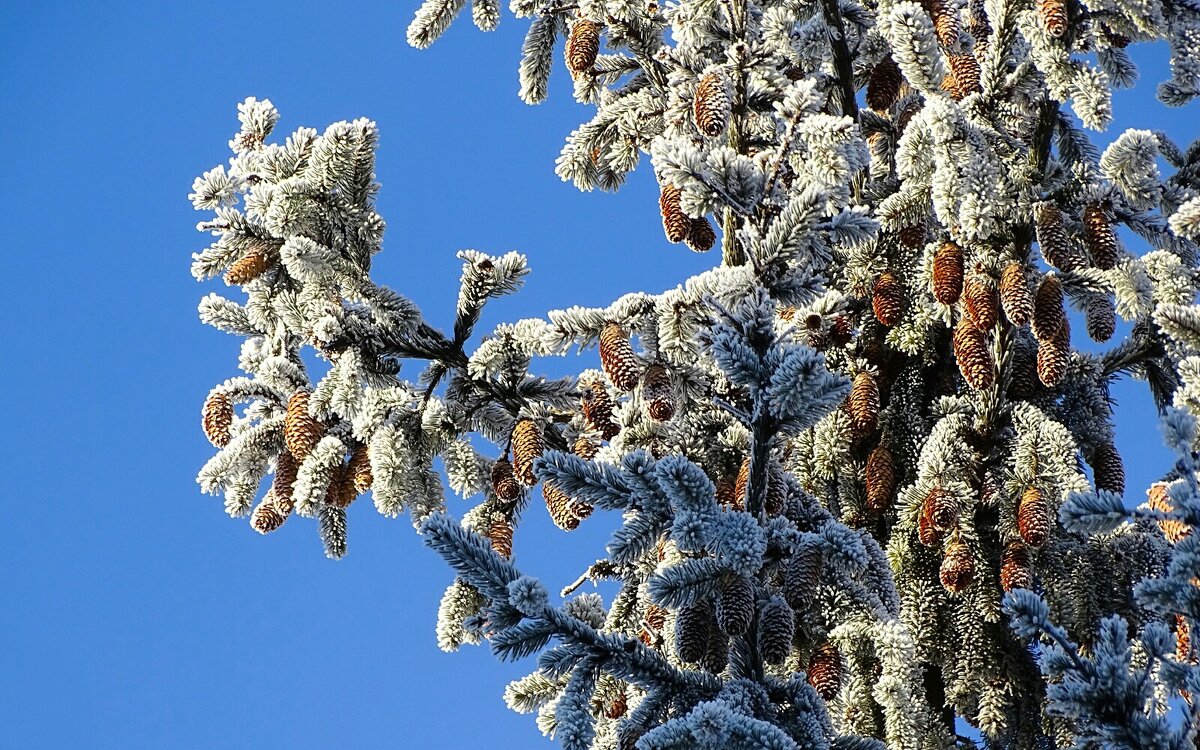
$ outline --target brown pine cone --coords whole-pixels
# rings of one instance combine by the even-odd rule
[[[929,502],[924,502],[918,520],[918,539],[921,544],[930,547],[939,545],[944,534],[934,527]]]
[[[513,527],[509,519],[503,516],[499,516],[493,519],[488,529],[487,536],[496,552],[503,557],[512,558],[513,540]]]
[[[923,513],[928,515],[931,526],[935,531],[944,533],[950,531],[958,524],[958,511],[957,504],[951,494],[941,487],[935,487],[927,493],[924,502]]]
[[[511,503],[520,498],[522,491],[521,486],[514,474],[513,466],[506,456],[502,456],[493,463],[490,475],[493,491],[498,499],[506,503]]]
[[[1026,544],[1035,547],[1040,547],[1046,542],[1051,529],[1050,506],[1043,494],[1037,487],[1031,486],[1023,494],[1019,504],[1017,516],[1017,524],[1020,535]]]
[[[673,417],[675,410],[672,386],[669,371],[660,363],[653,363],[647,368],[642,380],[642,388],[643,398],[647,404],[647,410],[651,418],[657,421],[668,421]]]
[[[929,9],[939,43],[946,50],[954,49],[958,44],[960,32],[960,22],[957,8],[954,3],[949,0],[929,0]]]
[[[231,427],[234,415],[233,403],[229,395],[222,390],[213,390],[205,400],[202,410],[202,428],[205,435],[213,445],[219,448],[228,444],[231,439]]]
[[[659,204],[665,234],[669,242],[674,243],[682,242],[687,238],[691,228],[690,218],[683,212],[680,203],[681,192],[679,188],[669,183],[662,183]]]
[[[880,393],[876,379],[872,373],[862,370],[854,377],[848,399],[848,406],[853,428],[856,434],[860,436],[867,435],[875,429],[877,422],[880,405]]]
[[[279,528],[286,520],[292,507],[289,505],[286,512],[276,505],[274,491],[269,491],[254,509],[250,518],[250,525],[257,532],[264,535]]]
[[[1090,338],[1097,342],[1106,342],[1115,334],[1116,321],[1116,313],[1114,301],[1106,294],[1097,293],[1090,296],[1085,309],[1087,330]]]
[[[571,451],[585,460],[590,460],[594,458],[598,452],[600,447],[597,443],[584,434],[579,434],[575,440]]]
[[[308,390],[301,389],[292,394],[288,401],[284,427],[285,441],[290,452],[298,461],[303,462],[311,453],[324,434],[324,426],[309,415],[308,407],[310,395]]]
[[[573,77],[592,69],[598,56],[600,27],[596,22],[586,19],[579,19],[572,26],[566,42],[565,51],[566,64]]]
[[[626,696],[623,691],[614,699],[612,703],[607,706],[604,711],[606,718],[615,720],[620,718],[626,714],[628,706]]]
[[[717,73],[711,72],[701,78],[697,86],[693,102],[693,113],[697,128],[707,136],[714,137],[725,131],[730,115],[730,101],[723,78]]]
[[[1110,491],[1118,495],[1123,495],[1125,491],[1125,472],[1122,459],[1115,446],[1110,442],[1105,441],[1097,444],[1092,453],[1091,460],[1096,488]]]
[[[964,53],[948,55],[950,73],[948,77],[952,79],[952,86],[948,90],[957,101],[982,91],[981,82],[981,69],[977,59],[973,54]]]
[[[940,246],[934,256],[933,267],[932,286],[935,299],[942,304],[951,305],[957,302],[963,291],[964,271],[963,253],[961,247],[952,241],[948,241]]]
[[[1002,272],[999,287],[999,293],[1002,306],[1005,315],[1014,326],[1022,326],[1029,323],[1033,315],[1033,301],[1022,264],[1013,261],[1007,265]]]
[[[789,604],[797,609],[806,610],[812,605],[820,578],[821,556],[821,548],[814,544],[803,544],[789,559],[784,570],[783,591]]]
[[[567,531],[571,531],[578,528],[581,520],[589,516],[593,510],[590,504],[575,502],[564,491],[549,483],[543,483],[542,487],[544,499],[552,521],[560,528]]]
[[[356,495],[364,494],[371,489],[373,482],[373,475],[368,446],[364,444],[356,444],[352,452],[347,467],[347,477]]]
[[[867,104],[870,108],[879,112],[886,112],[898,100],[903,79],[902,73],[893,58],[889,55],[874,66],[868,82],[866,97]]]
[[[617,435],[622,428],[612,420],[615,405],[603,384],[596,379],[592,379],[583,385],[583,392],[581,402],[581,410],[588,427],[599,432],[603,440],[608,441]]]
[[[1020,588],[1029,589],[1032,585],[1032,563],[1029,549],[1023,541],[1015,540],[1007,544],[1001,554],[1000,582],[1003,590],[1007,592]]]
[[[689,224],[688,232],[685,241],[688,247],[695,252],[706,252],[712,249],[716,241],[715,231],[706,217],[688,218]]]
[[[1061,382],[1066,373],[1069,362],[1070,352],[1070,330],[1069,321],[1064,317],[1060,324],[1059,331],[1052,340],[1039,342],[1037,354],[1037,369],[1039,380],[1048,387],[1054,388]]]
[[[899,231],[899,239],[904,246],[911,249],[915,249],[920,247],[925,244],[927,233],[927,226],[923,221],[918,223],[905,227]],[[919,111],[919,107],[913,108],[910,107],[900,114],[900,126],[902,130],[906,123],[905,114],[910,118],[917,111]]]
[[[740,510],[744,510],[744,498],[739,498],[737,493],[739,486],[743,486],[741,479],[741,471],[735,480],[728,477],[721,477],[716,482],[716,499],[719,505],[726,509]]]
[[[1042,279],[1035,294],[1032,321],[1032,329],[1035,336],[1039,341],[1045,341],[1053,339],[1057,334],[1065,317],[1062,283],[1056,274],[1047,274]]]
[[[968,588],[974,583],[976,575],[975,561],[968,547],[960,540],[954,539],[947,545],[939,573],[941,583],[947,590],[953,593],[960,593]]]
[[[887,511],[891,504],[896,482],[894,459],[889,449],[882,443],[873,449],[868,458],[865,469],[867,508],[876,513],[882,513]]]
[[[982,390],[988,388],[995,382],[995,367],[986,333],[973,325],[967,318],[961,318],[955,329],[952,341],[954,355],[963,376],[973,390]]]
[[[981,273],[976,272],[969,275],[965,281],[963,299],[965,311],[972,324],[982,331],[986,332],[992,329],[996,324],[998,316],[999,300],[998,291],[992,279]]]
[[[1103,208],[1098,203],[1092,203],[1085,207],[1082,216],[1085,240],[1095,265],[1101,269],[1108,270],[1114,268],[1117,262],[1119,247],[1117,238],[1109,219]]]
[[[244,285],[260,276],[274,264],[274,256],[264,247],[255,247],[228,268],[224,278],[227,285]]]
[[[807,669],[808,681],[825,702],[832,701],[840,688],[844,666],[842,657],[839,651],[832,642],[826,641],[813,654]]]
[[[515,476],[523,484],[530,487],[534,486],[537,482],[533,469],[534,460],[542,455],[544,448],[544,439],[539,427],[532,419],[526,418],[518,419],[513,428],[511,438]]]
[[[829,335],[834,344],[841,346],[845,346],[853,339],[853,325],[849,317],[845,315],[839,315],[833,321],[829,328]]]
[[[904,300],[902,287],[894,275],[890,272],[885,272],[877,280],[874,287],[872,297],[872,306],[874,314],[881,324],[888,327],[894,326],[899,322],[903,307]]]
[[[1037,7],[1038,14],[1047,33],[1051,37],[1056,39],[1064,36],[1068,23],[1068,17],[1065,0],[1038,0]]]
[[[768,465],[764,502],[764,509],[768,515],[773,516],[779,515],[783,510],[786,500],[786,486],[782,469],[773,461]],[[742,463],[734,483],[732,508],[740,510],[747,508],[747,495],[750,477],[750,457],[746,456]]]
[[[616,323],[607,323],[599,337],[599,351],[603,371],[618,390],[628,392],[635,388],[641,376],[641,366],[633,350],[626,332]]]
[[[1148,492],[1148,499],[1147,504],[1150,509],[1167,513],[1173,512],[1175,508],[1167,492],[1167,482],[1157,482],[1151,486]],[[1161,519],[1156,522],[1160,530],[1169,543],[1174,544],[1190,534],[1191,530],[1189,525],[1176,519]]]
[[[1029,400],[1038,394],[1042,387],[1037,374],[1035,354],[1021,346],[1014,353],[1010,368],[1010,377],[1008,395],[1011,400]]]
[[[1042,203],[1036,215],[1036,233],[1043,257],[1051,265],[1064,272],[1072,272],[1082,265],[1082,259],[1070,242],[1063,225],[1063,218],[1060,210],[1054,203]]]
[[[297,477],[298,469],[298,464],[294,457],[285,449],[279,455],[276,460],[275,473],[270,491],[273,495],[273,501],[276,508],[286,517],[294,508],[293,487]]]

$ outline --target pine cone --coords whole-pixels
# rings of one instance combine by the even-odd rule
[[[609,379],[618,390],[628,392],[635,388],[641,376],[641,367],[629,341],[628,335],[618,324],[610,323],[603,328],[599,338],[599,350],[602,368]]]
[[[986,333],[973,325],[967,318],[962,318],[955,329],[952,342],[955,359],[964,378],[973,390],[982,390],[988,388],[994,383],[995,367]]]
[[[213,445],[219,448],[228,444],[231,439],[231,427],[234,415],[233,403],[229,395],[222,390],[213,390],[205,400],[202,410],[202,428],[205,435]]]
[[[1118,258],[1118,240],[1107,215],[1103,208],[1099,204],[1093,203],[1085,207],[1082,216],[1085,240],[1096,267],[1105,270],[1114,269]]]
[[[734,494],[732,507],[737,510],[744,510],[746,507],[746,500],[749,484],[751,456],[747,455],[743,460],[739,468],[734,484]]]
[[[927,233],[927,226],[923,221],[903,228],[899,232],[899,239],[904,246],[911,249],[915,249],[920,247],[925,244]],[[900,114],[900,127],[902,131],[906,122],[905,115],[909,118],[917,111],[919,111],[919,107],[915,108],[909,108]]]
[[[1105,441],[1097,444],[1092,452],[1091,461],[1096,488],[1110,491],[1123,497],[1125,490],[1125,471],[1122,459],[1115,446],[1110,442]]]
[[[842,657],[839,651],[832,642],[825,641],[813,654],[808,667],[808,680],[821,698],[827,702],[832,701],[840,688],[844,666]]]
[[[1116,313],[1114,301],[1106,294],[1097,293],[1089,297],[1086,308],[1086,320],[1087,330],[1090,338],[1097,342],[1106,342],[1115,334],[1116,321]]]
[[[659,204],[665,233],[669,242],[674,243],[682,242],[687,238],[691,228],[690,218],[682,211],[680,203],[681,192],[679,188],[669,183],[662,183]]]
[[[844,315],[838,315],[829,328],[829,335],[834,344],[841,346],[845,346],[853,339],[853,325],[849,317]]]
[[[922,505],[918,520],[918,540],[925,546],[931,547],[939,545],[944,534],[934,527],[929,504],[927,501]]]
[[[354,499],[352,483],[348,484],[351,490],[347,491],[348,482],[346,482],[347,474],[345,464],[338,464],[332,471],[329,483],[326,487],[326,492],[323,503],[329,507],[342,509],[348,506]]]
[[[1018,530],[1022,539],[1029,545],[1035,547],[1040,547],[1047,541],[1050,530],[1050,510],[1049,503],[1038,488],[1031,486],[1024,493],[1019,504],[1017,518]]]
[[[767,515],[773,517],[780,515],[785,509],[787,498],[786,480],[782,467],[773,459],[768,466],[766,494],[764,502],[764,509]]]
[[[596,379],[592,379],[583,385],[583,393],[581,403],[581,410],[588,427],[600,433],[603,440],[609,441],[620,432],[620,426],[613,421],[614,403],[603,384]]]
[[[653,363],[647,368],[642,380],[642,390],[643,398],[647,404],[647,410],[651,418],[657,421],[668,421],[673,417],[675,410],[673,395],[673,390],[669,373],[665,366],[659,363]]]
[[[628,706],[625,693],[621,692],[604,710],[606,718],[615,720],[620,718],[626,714]]]
[[[1022,326],[1029,323],[1033,315],[1033,302],[1029,287],[1022,264],[1013,262],[1006,266],[1001,275],[999,290],[1000,298],[1005,315],[1014,326]]]
[[[572,25],[565,47],[565,57],[567,66],[573,77],[592,69],[598,56],[600,27],[596,22],[586,19],[580,19]]]
[[[976,575],[975,562],[970,550],[962,541],[954,539],[947,546],[939,572],[940,580],[944,588],[953,593],[960,593],[968,588],[974,583]]]
[[[685,663],[698,663],[707,652],[713,617],[711,607],[705,599],[681,610],[676,617],[675,630],[675,644],[678,657]]]
[[[867,506],[872,512],[879,513],[886,512],[890,506],[895,489],[895,470],[894,459],[889,449],[882,443],[870,452],[866,465],[865,473],[867,500]]]
[[[1042,203],[1036,217],[1036,232],[1039,245],[1043,256],[1049,264],[1064,272],[1072,272],[1082,265],[1082,259],[1070,242],[1064,228],[1062,213],[1054,203]]]
[[[951,0],[929,0],[929,9],[939,43],[943,48],[949,50],[957,47],[960,33],[960,22],[957,7]]]
[[[701,78],[697,86],[693,103],[694,120],[698,129],[707,136],[714,137],[725,131],[730,115],[730,101],[723,78],[717,73],[711,72]]]
[[[774,596],[763,606],[759,615],[758,628],[758,639],[760,654],[765,662],[771,664],[780,664],[786,659],[791,650],[795,631],[795,619],[793,611],[781,597]]]
[[[1175,508],[1167,491],[1168,484],[1164,482],[1157,482],[1151,486],[1148,492],[1148,499],[1147,504],[1150,509],[1166,513],[1174,512]],[[1174,544],[1181,540],[1190,534],[1191,530],[1189,525],[1176,519],[1170,518],[1157,521],[1158,527],[1168,542]]]
[[[265,247],[255,247],[227,269],[224,279],[228,285],[244,285],[259,277],[273,265],[273,257]]]
[[[269,491],[254,509],[250,518],[250,525],[257,532],[264,535],[279,528],[286,520],[290,512],[290,504],[286,513],[276,505],[274,491]]]
[[[1040,342],[1053,339],[1058,332],[1065,317],[1063,301],[1063,290],[1061,281],[1056,274],[1046,274],[1040,283],[1035,294],[1032,321],[1032,329],[1035,336]]]
[[[497,498],[505,503],[511,503],[517,500],[522,494],[521,486],[514,475],[513,466],[506,456],[502,456],[493,463],[490,475],[493,491]]]
[[[1037,372],[1035,355],[1023,347],[1019,347],[1014,353],[1011,365],[1008,395],[1011,400],[1030,400],[1041,391],[1042,387]]]
[[[598,444],[584,434],[579,434],[574,442],[572,450],[575,454],[586,460],[590,460],[594,458],[598,452],[600,447]]]
[[[958,517],[958,508],[953,496],[941,487],[934,487],[927,494],[924,500],[922,514],[928,517],[930,526],[934,531],[942,533],[950,531],[957,525]]]
[[[275,473],[270,490],[276,508],[286,517],[292,510],[294,506],[293,495],[293,487],[297,477],[298,464],[294,457],[285,449],[279,455],[276,460]]]
[[[1186,664],[1195,664],[1197,661],[1197,656],[1192,645],[1190,635],[1190,626],[1187,619],[1183,615],[1177,614],[1174,617],[1176,628],[1176,637],[1177,641],[1175,655],[1178,662]],[[1190,703],[1190,695],[1185,699]]]
[[[874,430],[876,426],[880,407],[880,395],[876,378],[870,372],[863,370],[854,377],[848,399],[848,404],[852,425],[856,434],[860,436],[868,434]]]
[[[511,559],[513,546],[513,526],[508,518],[501,516],[493,519],[488,529],[487,535],[495,552],[503,557]]]
[[[689,224],[688,232],[685,241],[688,247],[695,252],[706,252],[712,249],[716,241],[716,235],[712,226],[706,217],[688,218]]]
[[[716,483],[716,499],[719,505],[726,509],[740,510],[744,510],[744,497],[739,498],[737,494],[737,490],[739,486],[744,486],[744,482],[740,484],[741,475],[739,471],[738,479],[731,479],[727,477],[719,478]]]
[[[373,482],[373,475],[368,446],[360,443],[355,446],[351,454],[347,467],[347,476],[356,496],[363,494],[371,489]]]
[[[821,559],[821,549],[814,544],[804,544],[789,559],[784,570],[783,590],[789,604],[798,609],[808,609],[813,603],[820,575]]]
[[[1059,331],[1052,340],[1039,342],[1037,354],[1037,369],[1039,380],[1048,387],[1053,388],[1060,383],[1065,375],[1069,363],[1070,351],[1070,330],[1069,321],[1064,317],[1060,324]]]
[[[754,586],[748,577],[736,574],[727,578],[717,599],[716,614],[718,626],[728,635],[740,635],[746,632],[752,620],[756,603]]]
[[[950,73],[947,77],[950,81],[950,86],[943,85],[955,100],[960,100],[971,95],[982,91],[981,82],[981,69],[977,58],[970,53],[948,55]]]
[[[964,305],[967,316],[975,327],[985,332],[991,330],[995,326],[998,317],[999,299],[997,288],[990,277],[980,273],[972,273],[965,281],[963,296]]]
[[[310,392],[302,389],[292,394],[288,401],[284,427],[285,441],[289,451],[299,462],[303,462],[310,454],[324,434],[324,426],[309,415],[308,408]]]
[[[1063,37],[1066,32],[1068,21],[1068,17],[1065,0],[1038,0],[1037,6],[1038,14],[1047,33],[1050,37],[1055,39]]]
[[[567,531],[575,530],[579,525],[581,520],[589,516],[594,508],[588,504],[574,501],[561,489],[549,483],[544,482],[542,486],[543,496],[552,521],[560,528]]]
[[[935,299],[942,304],[951,305],[958,301],[963,291],[964,271],[963,251],[955,242],[947,242],[942,244],[934,256],[932,286]]]
[[[1006,592],[1021,588],[1028,589],[1032,587],[1032,563],[1029,549],[1023,541],[1015,540],[1006,545],[1001,554],[1000,580],[1002,588]]]
[[[890,55],[874,66],[868,82],[866,97],[867,104],[870,108],[879,112],[886,112],[898,99],[903,81],[903,77],[898,65]]]
[[[534,460],[542,455],[544,448],[544,440],[540,428],[532,419],[526,418],[518,419],[513,428],[511,438],[515,476],[523,484],[530,487],[534,486],[537,482],[533,469]]]
[[[881,324],[888,327],[898,324],[903,308],[904,299],[902,286],[891,272],[885,272],[877,280],[874,287],[872,297],[872,306],[874,314]]]
[[[712,674],[722,674],[729,664],[729,637],[718,629],[711,630],[707,649],[704,656],[700,662],[701,667],[706,671]]]

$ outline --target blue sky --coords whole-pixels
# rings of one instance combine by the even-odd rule
[[[602,305],[626,291],[665,289],[718,261],[664,243],[647,169],[618,194],[581,194],[552,174],[561,139],[589,114],[571,100],[568,78],[558,63],[549,104],[530,108],[516,99],[516,64],[525,24],[505,16],[498,33],[482,35],[465,18],[428,52],[414,52],[403,41],[413,8],[401,3],[115,3],[9,4],[0,14],[0,138],[7,148],[0,190],[7,271],[0,279],[7,365],[0,373],[3,520],[0,550],[0,748],[321,748],[543,746],[530,719],[506,711],[501,689],[533,664],[497,665],[485,649],[442,655],[433,634],[437,601],[451,574],[414,536],[407,518],[384,520],[364,501],[350,512],[350,555],[336,564],[324,558],[311,520],[295,519],[266,539],[223,514],[219,500],[199,494],[193,476],[212,451],[198,427],[199,405],[211,386],[235,374],[238,340],[204,327],[196,320],[196,301],[223,284],[198,285],[188,274],[190,254],[206,244],[186,197],[194,176],[228,158],[226,142],[237,129],[235,104],[247,96],[270,97],[283,114],[277,133],[366,115],[381,125],[379,210],[390,224],[374,276],[415,299],[437,325],[451,322],[461,248],[526,252],[534,270],[523,293],[495,304],[481,326],[575,304]],[[597,517],[569,536],[534,511],[517,536],[518,564],[558,588],[598,556],[615,519]],[[1163,471],[1164,459],[1144,385],[1120,386],[1119,446],[1130,470],[1131,497]],[[1165,129],[1183,144],[1195,136],[1197,105],[1171,112],[1154,103],[1147,86],[1118,96],[1116,130],[1135,125]],[[1147,85],[1164,78],[1163,50],[1142,56]],[[552,375],[585,365],[572,359],[550,365]]]

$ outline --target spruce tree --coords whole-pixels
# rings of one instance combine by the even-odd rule
[[[200,486],[265,535],[295,515],[314,519],[328,557],[345,555],[348,509],[365,493],[386,517],[404,513],[455,572],[438,611],[437,640],[445,650],[485,641],[504,660],[538,655],[536,671],[509,686],[504,698],[569,750],[701,748],[944,748],[970,745],[955,729],[965,721],[992,747],[1190,747],[1199,724],[1191,698],[1200,688],[1191,631],[1200,612],[1195,526],[1200,520],[1196,456],[1200,410],[1200,322],[1196,244],[1200,237],[1200,142],[1184,151],[1159,132],[1128,130],[1101,152],[1086,133],[1110,123],[1112,90],[1137,78],[1128,45],[1166,39],[1174,57],[1158,98],[1176,107],[1200,94],[1200,7],[1188,0],[1129,2],[684,0],[670,3],[511,0],[512,15],[531,19],[519,69],[521,99],[544,101],[557,46],[590,119],[567,137],[555,171],[581,190],[616,190],[639,165],[656,178],[665,241],[713,255],[713,268],[663,292],[633,291],[602,308],[575,307],[476,331],[488,300],[518,291],[528,270],[524,256],[465,251],[453,329],[438,331],[410,300],[370,276],[386,225],[374,209],[377,126],[364,118],[269,141],[278,113],[268,100],[243,101],[231,160],[196,179],[191,198],[216,241],[194,256],[193,275],[242,287],[244,302],[209,294],[200,303],[201,320],[244,338],[236,376],[215,387],[201,409],[204,432],[219,450],[199,473]],[[538,494],[555,524],[567,531],[616,511],[621,524],[585,578],[618,582],[611,602],[569,586],[559,600],[513,564],[513,530]],[[1133,514],[1124,508],[1125,471],[1115,446],[1110,383],[1124,376],[1147,381],[1179,462]],[[428,47],[465,7],[463,0],[426,0],[407,32],[410,45]],[[554,381],[536,374],[537,359],[595,347],[594,368]],[[472,19],[481,30],[495,29],[501,10],[495,0],[472,0]],[[308,347],[330,365],[314,379],[300,354]],[[425,367],[415,382],[398,376],[404,360]],[[1186,698],[1185,722],[1170,716],[1171,696]],[[471,504],[446,502],[445,487]],[[1075,347],[1085,334],[1104,346]]]

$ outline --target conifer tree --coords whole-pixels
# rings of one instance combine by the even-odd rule
[[[531,20],[518,67],[522,100],[542,102],[559,45],[578,100],[595,114],[567,137],[555,171],[581,190],[617,189],[639,165],[658,182],[664,240],[714,255],[713,268],[663,292],[632,291],[603,308],[575,307],[476,331],[487,301],[517,291],[529,270],[522,255],[463,251],[454,328],[438,331],[408,299],[370,276],[386,225],[374,209],[377,126],[364,118],[268,141],[279,114],[268,100],[243,101],[231,160],[196,179],[191,198],[215,242],[194,256],[193,275],[242,287],[244,303],[209,293],[200,303],[201,320],[244,338],[236,376],[215,387],[202,407],[202,429],[218,450],[197,480],[260,533],[276,533],[292,514],[314,519],[327,556],[345,555],[348,513],[364,493],[386,517],[404,513],[455,572],[438,611],[437,641],[446,651],[485,641],[503,660],[538,655],[536,671],[509,686],[505,700],[569,750],[666,750],[670,748],[944,748],[969,745],[956,722],[972,725],[989,747],[1190,747],[1199,724],[1190,699],[1200,686],[1190,634],[1200,610],[1193,528],[1200,520],[1196,457],[1200,408],[1200,309],[1195,305],[1200,214],[1200,142],[1184,151],[1159,132],[1128,130],[1101,152],[1086,132],[1110,123],[1112,89],[1135,81],[1129,44],[1166,39],[1174,57],[1159,99],[1176,107],[1200,94],[1200,7],[1187,0],[1124,2],[682,0],[662,6],[621,0],[512,0],[511,13]],[[513,531],[537,494],[563,530],[618,511],[621,525],[585,577],[619,582],[611,602],[568,586],[561,604],[513,562]],[[1124,467],[1115,446],[1109,384],[1130,375],[1147,381],[1179,462],[1131,519],[1123,507]],[[429,47],[466,5],[460,0],[425,0],[407,33],[410,45]],[[557,381],[537,376],[535,361],[570,350],[597,347],[596,367]],[[471,17],[482,31],[496,28],[499,4],[474,0]],[[330,364],[315,383],[300,353],[307,346]],[[1189,700],[1183,725],[1167,716],[1171,693]],[[425,365],[416,382],[398,377],[403,360]],[[445,486],[471,505],[446,502]]]

